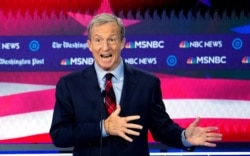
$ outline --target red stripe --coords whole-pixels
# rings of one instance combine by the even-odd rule
[[[41,134],[35,135],[24,137],[16,138],[12,139],[0,140],[0,143],[25,143],[29,144],[33,143],[31,144],[42,143],[52,143],[51,137],[50,137],[49,133],[44,133],[46,134]]]
[[[55,93],[55,89],[48,89],[48,90],[32,92],[25,93],[12,95],[8,96],[0,97],[0,106],[1,104],[0,116],[10,115],[14,115],[23,113],[27,113],[31,112],[47,110],[49,109],[53,109],[55,101],[55,97],[54,99]]]
[[[223,134],[223,138],[222,142],[250,142],[250,120],[248,119],[217,119],[213,118],[213,119],[206,118],[202,118],[199,124],[199,126],[203,127],[210,126],[215,126],[219,128],[219,132]],[[174,121],[183,127],[187,127],[190,123],[194,121],[194,119],[175,119]],[[151,134],[149,132],[149,142],[154,142],[154,140]]]
[[[208,119],[202,118],[200,124],[199,122],[199,126],[215,126],[219,127],[219,132],[223,134],[223,138],[222,142],[250,142],[250,120],[244,119]],[[1,140],[0,143],[51,143],[51,139],[48,132],[44,134],[41,134],[30,136],[13,139]],[[195,119],[175,119],[177,120],[173,120],[180,125],[180,126],[185,127],[191,123]],[[150,142],[154,142],[154,140],[150,132],[148,134],[148,141]]]
[[[250,96],[249,92],[250,88],[250,81],[248,80],[243,80],[221,79],[213,79],[195,78],[175,77],[171,77],[167,75],[162,75],[158,74],[157,76],[159,77],[161,81],[161,86],[164,100],[165,99],[200,99],[212,99],[245,100],[250,100]]]
[[[0,72],[0,82],[5,82],[22,83],[36,84],[40,84],[55,85],[56,84],[60,77],[70,72]]]

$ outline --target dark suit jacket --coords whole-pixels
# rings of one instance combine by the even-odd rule
[[[74,147],[73,152],[73,156],[96,156],[100,155],[105,156],[149,156],[148,142],[147,139],[148,130],[150,130],[155,140],[167,145],[184,149],[181,140],[181,133],[183,129],[173,122],[165,111],[164,105],[162,99],[162,95],[160,87],[160,80],[155,76],[147,72],[135,68],[126,64],[124,66],[124,81],[120,104],[121,106],[121,111],[120,116],[140,115],[141,117],[138,121],[133,122],[144,126],[140,132],[140,136],[132,136],[134,142],[130,143],[119,137],[113,136],[109,136],[101,139],[101,135],[100,122],[101,118],[107,118],[107,114],[103,104],[103,98],[98,83],[96,72],[93,65],[80,71],[72,73],[60,79],[56,87],[56,100],[50,134],[55,146],[60,147]]]

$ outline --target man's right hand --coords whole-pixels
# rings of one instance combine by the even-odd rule
[[[129,123],[132,121],[140,119],[140,117],[139,115],[135,115],[131,116],[121,117],[119,116],[121,109],[120,105],[117,105],[117,107],[115,111],[104,121],[104,127],[106,131],[109,135],[119,136],[128,141],[130,142],[134,141],[126,134],[137,136],[141,135],[139,134],[141,133],[137,132],[143,128],[141,125],[137,124]]]

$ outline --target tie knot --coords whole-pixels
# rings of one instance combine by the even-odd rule
[[[105,76],[106,80],[111,80],[111,79],[113,75],[112,73],[107,73]]]

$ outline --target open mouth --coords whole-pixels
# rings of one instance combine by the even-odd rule
[[[103,58],[107,58],[112,57],[112,54],[106,54],[108,55],[101,54],[102,59]]]

